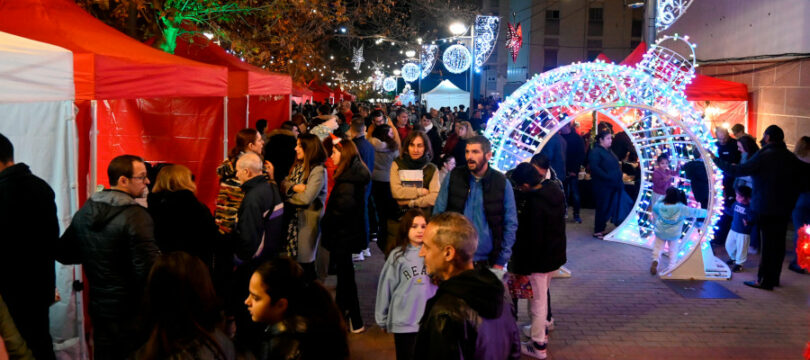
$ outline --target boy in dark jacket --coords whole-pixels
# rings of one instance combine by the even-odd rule
[[[566,262],[565,207],[564,195],[558,184],[550,179],[548,159],[542,158],[539,168],[522,162],[512,174],[512,179],[516,185],[516,201],[518,205],[518,231],[510,268],[511,273],[528,276],[534,296],[530,301],[531,325],[531,342],[521,347],[522,354],[535,358],[545,359],[547,355],[548,299],[548,290],[553,273]]]
[[[750,200],[752,192],[751,188],[742,184],[736,190],[736,201],[733,206],[734,212],[731,228],[727,237],[725,246],[730,259],[727,264],[732,267],[732,272],[741,272],[743,269],[743,265],[747,259],[751,231],[755,220],[755,215],[750,205]]]
[[[511,308],[502,281],[488,269],[474,269],[472,259],[478,244],[477,232],[471,222],[462,215],[454,212],[447,212],[434,216],[425,231],[424,242],[419,255],[424,257],[427,273],[441,281],[435,296],[428,301],[420,325],[415,347],[415,359],[436,360],[459,359],[519,359],[520,340],[516,325],[510,312]]]

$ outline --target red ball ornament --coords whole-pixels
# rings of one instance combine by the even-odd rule
[[[798,231],[798,235],[796,252],[798,265],[802,268],[810,271],[810,225],[803,225]]]

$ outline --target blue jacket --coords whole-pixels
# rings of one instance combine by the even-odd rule
[[[483,206],[484,202],[482,186],[480,180],[474,178],[470,183],[470,188],[463,215],[472,222],[478,233],[479,241],[473,261],[479,261],[488,260],[493,247],[491,232],[486,219]],[[507,180],[504,190],[504,237],[500,253],[494,264],[505,266],[512,254],[512,248],[515,242],[518,225],[517,220],[517,212],[513,189],[511,183]],[[433,214],[443,213],[447,208],[448,200],[450,175],[443,180],[434,208]]]
[[[707,215],[707,210],[703,209],[689,207],[681,203],[671,204],[667,204],[662,201],[658,201],[653,207],[653,212],[655,217],[654,230],[655,235],[659,238],[666,241],[672,241],[680,239],[685,218],[705,218]]]
[[[404,252],[399,248],[393,250],[389,255],[381,271],[378,283],[375,311],[375,320],[382,329],[392,333],[416,333],[419,328],[419,321],[423,314],[427,300],[435,295],[437,288],[427,274],[424,259],[419,256],[420,247],[409,245]]]
[[[733,206],[734,213],[731,228],[734,231],[740,234],[750,235],[756,216],[750,204],[743,204],[736,201]],[[745,220],[745,223],[742,221]]]

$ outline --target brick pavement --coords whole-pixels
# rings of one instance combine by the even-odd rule
[[[796,274],[784,268],[780,287],[771,292],[746,287],[741,282],[755,279],[758,255],[750,255],[745,271],[719,283],[738,295],[742,299],[686,299],[675,293],[656,277],[649,275],[650,251],[635,246],[597,240],[590,237],[592,226],[592,211],[583,210],[584,224],[568,224],[568,267],[574,275],[568,279],[553,279],[551,287],[553,312],[557,328],[550,334],[549,359],[800,359],[806,343],[810,338],[810,276]],[[360,335],[349,334],[353,359],[394,359],[393,336],[382,332],[374,323],[373,312],[378,274],[384,261],[380,252],[372,245],[374,256],[356,266],[361,305],[368,331]],[[528,321],[525,300],[520,303],[520,322]],[[718,248],[714,252],[726,260],[725,251]],[[333,288],[335,279],[330,276],[326,285]]]

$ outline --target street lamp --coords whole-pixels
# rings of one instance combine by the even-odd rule
[[[475,44],[474,35],[471,26],[470,29],[470,36],[461,36],[467,32],[467,26],[460,22],[455,22],[448,26],[450,31],[456,38],[470,39],[470,52],[472,60],[469,69],[470,73],[469,84],[470,102],[468,107],[471,108],[474,102],[474,95],[473,90],[474,86],[473,81],[474,83],[474,56]]]
[[[463,23],[457,22],[453,22],[449,27],[450,32],[455,36],[460,36],[467,32],[467,28]]]
[[[395,69],[394,71],[393,69],[393,73],[396,77],[397,76],[401,75],[401,70],[399,69]]]
[[[405,55],[409,58],[413,58],[416,54],[417,53],[413,50],[407,50],[406,52],[405,50]]]

